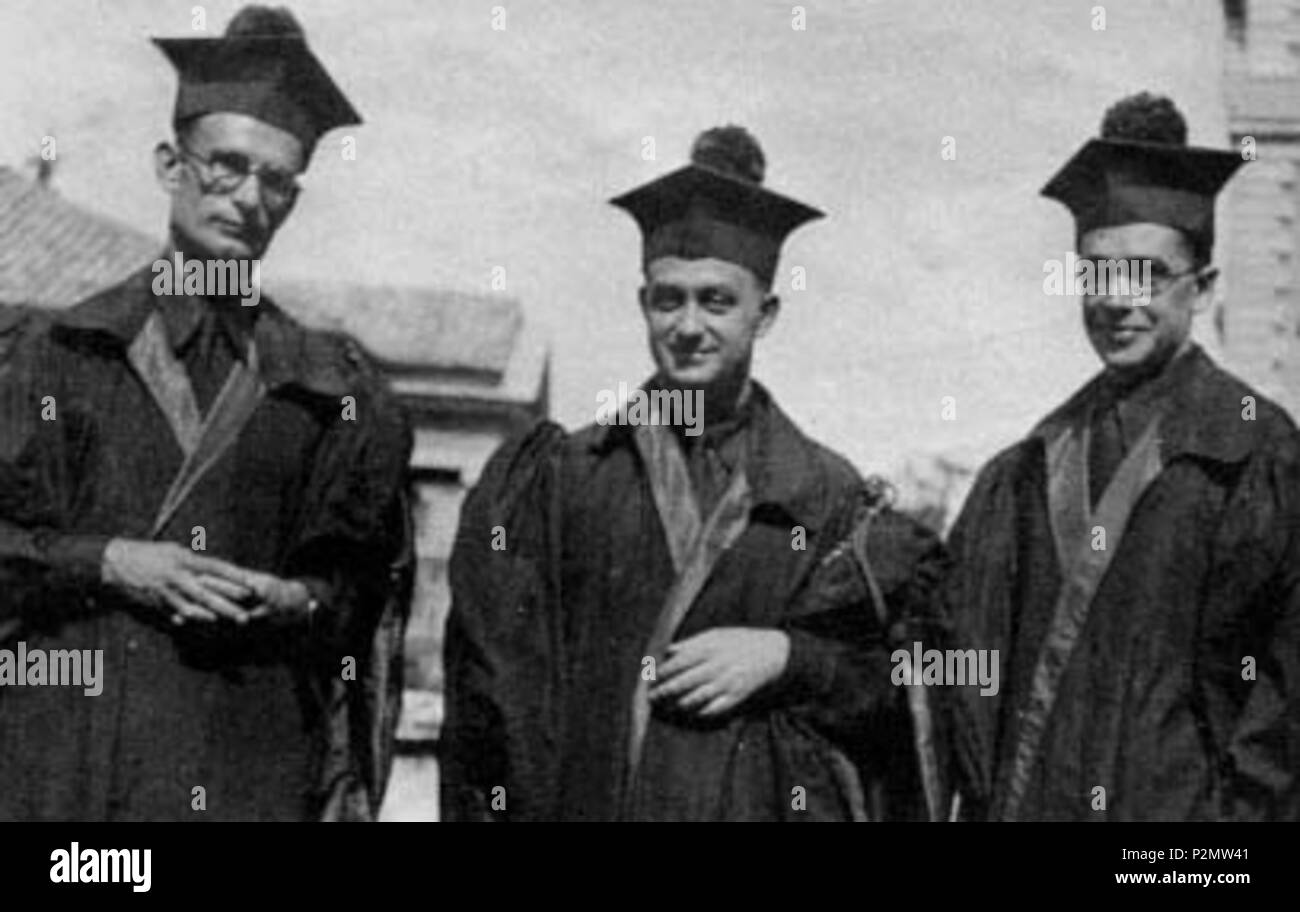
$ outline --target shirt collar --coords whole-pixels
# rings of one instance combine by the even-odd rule
[[[365,360],[357,346],[349,340],[329,334],[308,331],[297,325],[264,294],[255,309],[249,332],[257,347],[260,373],[270,389],[290,385],[321,396],[334,398],[357,393],[357,374]],[[119,284],[57,314],[54,318],[60,331],[75,337],[91,336],[108,340],[123,353],[139,333],[149,316],[167,297],[154,295],[152,289],[152,267],[144,267]],[[182,317],[179,343],[189,342],[202,313],[195,317]],[[177,345],[178,337],[170,336],[168,340]],[[186,324],[191,318],[195,321],[193,327]]]
[[[745,467],[756,511],[775,508],[810,531],[819,528],[831,507],[829,487],[817,469],[825,463],[824,451],[801,432],[777,405],[763,385],[751,379],[748,399],[737,413],[714,428],[714,435],[725,430],[730,441],[743,428],[749,457]],[[596,428],[589,448],[596,453],[608,452],[619,446],[634,447],[632,437],[633,425],[609,424]],[[651,388],[652,381],[641,388]]]
[[[156,306],[163,321],[166,333],[173,350],[178,353],[183,352],[193,340],[205,319],[215,319],[218,331],[223,332],[239,360],[246,360],[249,340],[258,316],[254,308],[243,308],[247,313],[242,313],[235,309],[242,305],[194,296],[178,295],[156,297]]]
[[[748,459],[752,435],[751,430],[756,420],[760,418],[765,406],[759,404],[752,381],[747,381],[735,409],[721,419],[709,420],[707,405],[702,409],[700,433],[694,436],[687,434],[685,427],[674,426],[673,430],[678,432],[688,453],[699,447],[705,447],[713,451],[722,462],[728,472],[734,472],[739,465]],[[647,389],[661,388],[655,379],[645,384]]]
[[[1219,368],[1197,344],[1192,344],[1170,361],[1160,373],[1135,387],[1125,388],[1104,372],[1096,376],[1034,429],[1028,439],[1046,442],[1087,420],[1093,409],[1118,402],[1125,441],[1131,444],[1145,426],[1142,422],[1159,415],[1162,423],[1159,435],[1162,460],[1166,463],[1181,455],[1191,455],[1226,463],[1236,462],[1248,456],[1256,444],[1257,422],[1242,419],[1243,398],[1252,394],[1248,387]]]
[[[1149,423],[1159,416],[1163,416],[1178,399],[1178,391],[1191,381],[1195,366],[1191,356],[1194,346],[1189,342],[1156,374],[1134,383],[1106,370],[1098,379],[1098,392],[1093,407],[1094,413],[1113,407],[1117,416],[1122,439],[1126,448],[1134,445]]]

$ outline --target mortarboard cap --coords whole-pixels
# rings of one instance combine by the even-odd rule
[[[361,123],[359,115],[307,46],[305,34],[289,10],[252,5],[238,11],[221,38],[152,38],[178,71],[179,83],[173,122],[177,124],[195,116],[216,112],[244,113],[293,134],[302,142],[308,158],[320,136],[334,127]]]
[[[611,200],[611,204],[630,212],[643,234],[643,266],[665,255],[689,259],[716,258],[744,266],[769,286],[774,277],[780,248],[787,235],[801,224],[823,216],[821,211],[763,188],[765,161],[757,141],[741,127],[729,126],[704,131],[694,143],[688,165]]]
[[[1142,222],[1162,224],[1184,231],[1207,256],[1213,244],[1215,197],[1243,160],[1237,152],[1186,146],[1186,123],[1171,101],[1143,93],[1121,101],[1106,113],[1101,138],[1089,140],[1041,191],[1043,195],[1062,202],[1074,215],[1079,236],[1094,228]]]

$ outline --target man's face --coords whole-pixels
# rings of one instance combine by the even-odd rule
[[[640,299],[647,326],[651,350],[662,379],[671,387],[704,388],[738,383],[747,378],[755,339],[767,331],[779,310],[779,299],[767,293],[753,273],[739,265],[716,259],[685,259],[664,256],[647,265]]]
[[[296,136],[247,115],[221,112],[200,116],[178,140],[179,146],[159,145],[156,161],[159,182],[171,196],[171,229],[180,247],[190,256],[218,259],[256,259],[262,256],[275,233],[293,207],[295,194],[288,184],[305,166],[305,150]],[[231,183],[229,175],[252,171],[235,187],[222,190],[222,182]]]
[[[1079,238],[1079,256],[1085,259],[1106,260],[1149,261],[1153,288],[1143,290],[1149,297],[1149,303],[1139,303],[1147,297],[1131,297],[1107,288],[1105,294],[1084,295],[1082,299],[1084,323],[1090,342],[1109,370],[1141,373],[1161,367],[1189,338],[1193,316],[1209,305],[1213,271],[1207,267],[1195,272],[1192,245],[1180,230],[1147,222],[1093,229]]]

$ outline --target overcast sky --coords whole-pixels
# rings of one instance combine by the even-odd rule
[[[593,419],[599,390],[640,381],[650,368],[636,299],[640,240],[633,222],[605,200],[684,163],[693,136],[706,127],[735,121],[755,132],[767,152],[769,186],[826,210],[830,217],[795,232],[783,256],[784,309],[776,329],[761,343],[755,369],[799,424],[867,470],[894,468],[907,454],[940,451],[981,459],[1022,433],[1096,369],[1072,300],[1042,294],[1043,261],[1064,256],[1073,237],[1067,213],[1036,193],[1058,166],[1097,129],[1104,109],[1121,96],[1144,88],[1171,94],[1189,118],[1193,143],[1225,146],[1221,91],[1222,11],[1218,0],[1124,0],[1110,3],[1028,0],[932,0],[805,3],[806,31],[792,29],[792,3],[755,0],[472,2],[466,0],[291,3],[315,51],[366,119],[360,128],[327,136],[306,179],[307,192],[266,258],[266,275],[489,290],[493,267],[505,267],[507,290],[551,339],[554,413],[571,427]],[[150,148],[168,133],[174,73],[147,37],[192,35],[193,2],[4,0],[0,22],[0,163],[18,165],[37,152],[46,133],[58,140],[58,189],[76,201],[161,235],[167,208],[151,177]],[[209,35],[222,31],[238,3],[204,3]],[[787,290],[792,266],[807,269],[807,291]],[[944,396],[957,397],[957,421],[940,418]],[[356,137],[356,161],[338,154],[343,135]],[[506,8],[505,31],[491,28],[496,5]],[[656,160],[641,159],[644,137],[655,139]],[[941,158],[943,139],[955,139],[956,161]],[[1093,29],[1097,5],[1105,6],[1106,30]]]

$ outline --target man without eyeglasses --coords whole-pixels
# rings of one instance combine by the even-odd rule
[[[670,406],[639,420],[632,408],[570,434],[546,423],[498,451],[464,505],[451,565],[452,607],[447,632],[447,714],[442,748],[443,815],[450,820],[834,820],[862,818],[873,804],[857,763],[900,706],[877,619],[859,589],[846,599],[809,591],[814,571],[853,526],[868,496],[861,478],[844,459],[801,434],[750,372],[756,342],[772,329],[781,305],[773,287],[780,244],[791,230],[821,213],[765,188],[763,153],[747,130],[724,126],[697,138],[689,165],[612,201],[635,218],[642,232],[644,284],[638,298],[656,371],[642,391],[703,400],[703,428]],[[879,526],[878,546],[889,549],[895,602],[917,563],[933,558],[935,539],[893,514]]]

